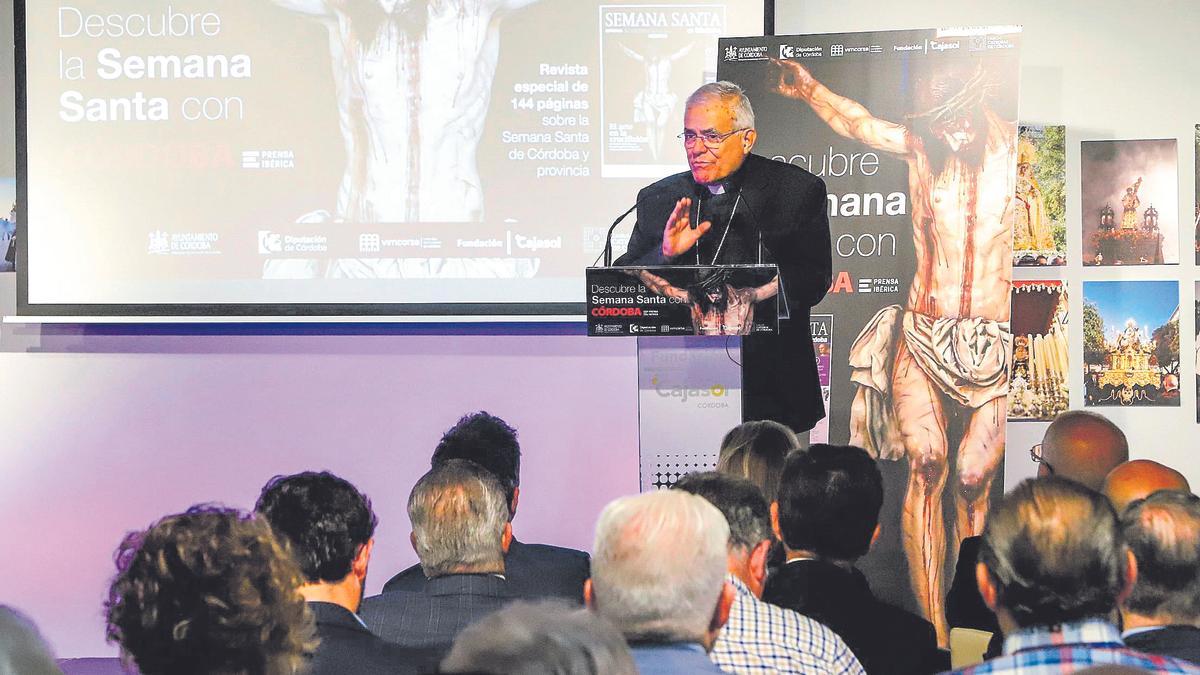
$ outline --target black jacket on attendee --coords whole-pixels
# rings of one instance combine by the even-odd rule
[[[505,576],[508,582],[508,592],[512,597],[528,599],[547,598],[556,598],[582,604],[583,584],[590,575],[590,559],[587,553],[573,549],[541,544],[524,544],[514,538],[505,557]],[[384,592],[401,591],[419,592],[426,586],[426,579],[420,565],[414,565],[393,576],[384,586]]]
[[[387,641],[405,646],[430,648],[439,658],[449,651],[454,639],[463,628],[497,610],[513,599],[504,578],[491,574],[453,574],[429,579],[420,591],[392,591],[368,598],[362,604],[360,614],[371,632]]]
[[[768,579],[762,600],[799,612],[828,626],[844,640],[870,675],[901,675],[934,673],[949,668],[949,663],[944,653],[938,650],[935,630],[929,622],[915,615],[877,600],[873,595],[865,578],[859,571],[818,560],[796,560],[784,565],[776,574]]]
[[[1123,639],[1126,645],[1143,652],[1183,659],[1200,665],[1200,628],[1188,625],[1171,625],[1163,627],[1137,632]]]
[[[990,659],[1001,655],[1004,637],[994,613],[987,607],[979,593],[976,576],[976,566],[978,562],[982,536],[970,536],[961,541],[954,577],[945,602],[947,621],[951,628],[961,627],[991,632],[993,636],[984,655],[985,659]]]
[[[951,627],[962,627],[998,633],[999,627],[996,617],[985,604],[978,590],[976,578],[976,566],[978,562],[982,537],[972,536],[963,539],[960,546],[954,577],[946,598],[946,613],[948,622]]]
[[[325,602],[309,602],[308,606],[314,615],[319,645],[309,661],[304,675],[342,675],[350,673],[366,675],[399,675],[432,672],[437,667],[436,654],[430,650],[419,648],[408,648],[386,642],[370,632],[362,621],[348,610],[336,604]]]

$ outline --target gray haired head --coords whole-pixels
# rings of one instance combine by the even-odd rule
[[[439,464],[419,479],[411,492],[408,502],[408,513],[412,526],[413,542],[426,577],[476,571],[503,570],[503,541],[509,514],[504,489],[494,475],[473,462],[456,459]]]
[[[742,88],[737,84],[727,81],[718,81],[705,84],[694,91],[688,98],[685,106],[689,108],[694,105],[703,102],[719,101],[728,105],[732,115],[736,129],[755,129],[755,115],[749,99]]]
[[[702,497],[676,490],[667,490],[616,499],[603,510],[597,523],[592,564],[592,601],[596,611],[610,620],[629,640],[702,642],[706,637],[724,587],[730,529],[720,511]]]
[[[1124,551],[1115,512],[1103,496],[1073,481],[1056,477],[1026,479],[1003,497],[999,505],[990,511],[984,530],[979,557],[996,589],[998,602],[1020,627],[1059,625],[1096,617],[1106,617],[1116,608],[1118,596],[1125,582]]]
[[[530,602],[517,601],[473,624],[460,633],[438,672],[445,673],[488,673],[494,675],[636,675],[637,669],[624,638],[611,623],[598,614],[554,601]]]
[[[1149,617],[1165,617],[1173,624],[1200,624],[1200,547],[1200,497],[1186,492],[1164,490],[1156,492],[1143,500],[1133,502],[1122,517],[1122,535],[1137,561],[1137,577],[1131,593],[1122,605],[1126,611]]]

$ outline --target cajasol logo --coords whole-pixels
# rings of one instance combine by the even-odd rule
[[[721,384],[714,384],[708,387],[696,388],[677,386],[664,386],[657,377],[653,377],[651,381],[656,393],[660,396],[666,398],[678,398],[680,403],[686,403],[689,399],[698,398],[721,398],[727,396],[728,388]]]

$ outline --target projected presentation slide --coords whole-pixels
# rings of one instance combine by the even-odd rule
[[[583,270],[600,254],[607,225],[634,202],[638,188],[687,166],[678,134],[687,93],[715,76],[718,37],[760,33],[763,1],[608,3],[585,0],[62,0],[25,3],[27,108],[27,313],[76,305],[109,305],[105,311],[139,313],[138,305],[239,305],[385,304],[442,305],[448,314],[464,304],[515,303],[531,306],[584,301]]]

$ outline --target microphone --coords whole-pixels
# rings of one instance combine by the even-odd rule
[[[743,193],[739,192],[745,205],[754,229],[758,232],[757,264],[764,265],[764,251],[773,258],[774,257],[763,241],[762,231],[757,213],[750,200]],[[778,309],[777,318],[782,319],[790,318],[790,312],[785,283],[781,272],[777,304]]]
[[[650,195],[639,200],[632,206],[615,220],[607,231],[605,245],[602,254],[604,263],[604,267],[611,267],[612,263],[612,237],[616,227],[629,215],[634,212],[637,208],[650,198]]]

